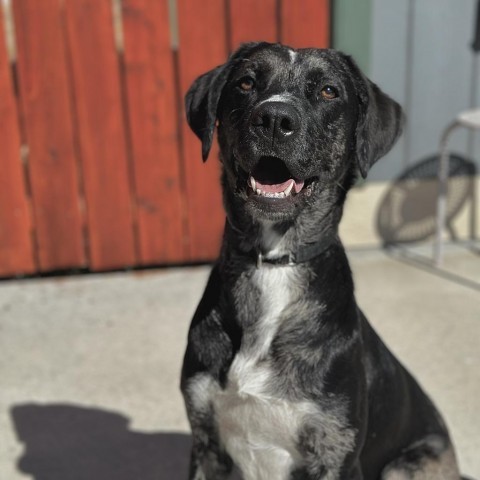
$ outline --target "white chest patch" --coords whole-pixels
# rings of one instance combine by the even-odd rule
[[[229,370],[227,388],[217,395],[214,403],[220,436],[227,450],[241,470],[246,480],[288,479],[291,468],[298,456],[295,445],[298,430],[305,420],[305,416],[313,414],[314,406],[306,402],[295,403],[276,397],[270,382],[274,380],[268,358],[269,349],[280,324],[287,319],[283,314],[288,306],[298,298],[302,290],[298,280],[296,268],[291,266],[275,267],[266,266],[254,272],[253,281],[261,292],[259,316],[252,332],[246,332],[246,337]]]

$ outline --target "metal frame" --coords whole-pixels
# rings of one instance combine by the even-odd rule
[[[447,126],[442,135],[439,146],[440,158],[438,177],[439,184],[437,202],[436,233],[435,237],[433,257],[434,263],[437,267],[441,266],[443,262],[443,252],[444,248],[442,235],[445,229],[446,225],[448,182],[449,159],[450,153],[447,146],[450,135],[459,127],[464,127],[473,130],[480,130],[480,109],[474,109],[461,112],[457,117],[454,122]],[[470,224],[470,236],[473,241],[475,234],[476,202],[474,194],[472,205],[472,220]],[[475,185],[473,190],[475,193]]]

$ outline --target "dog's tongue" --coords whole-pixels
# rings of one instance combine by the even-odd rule
[[[279,193],[284,192],[293,182],[293,188],[295,191],[295,193],[299,193],[302,189],[304,185],[304,181],[296,181],[293,179],[289,179],[283,183],[275,184],[265,184],[255,179],[256,184],[256,188],[261,190],[266,193]]]

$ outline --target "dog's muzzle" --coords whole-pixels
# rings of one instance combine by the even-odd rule
[[[296,108],[289,103],[277,101],[263,101],[253,111],[250,118],[250,129],[265,151],[280,152],[293,148],[301,128],[301,118]],[[261,157],[255,168],[250,172],[248,183],[254,194],[269,198],[286,198],[293,194],[298,194],[304,186],[304,180],[295,179],[279,156],[272,155]]]

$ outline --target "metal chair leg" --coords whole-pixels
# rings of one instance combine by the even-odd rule
[[[439,185],[438,186],[437,209],[436,224],[436,232],[434,246],[433,258],[435,266],[440,267],[443,262],[443,233],[445,229],[446,223],[447,204],[448,184],[449,158],[449,152],[447,146],[448,139],[453,130],[458,126],[458,122],[455,121],[446,128],[441,138],[439,152],[440,150],[440,160],[438,176]]]

